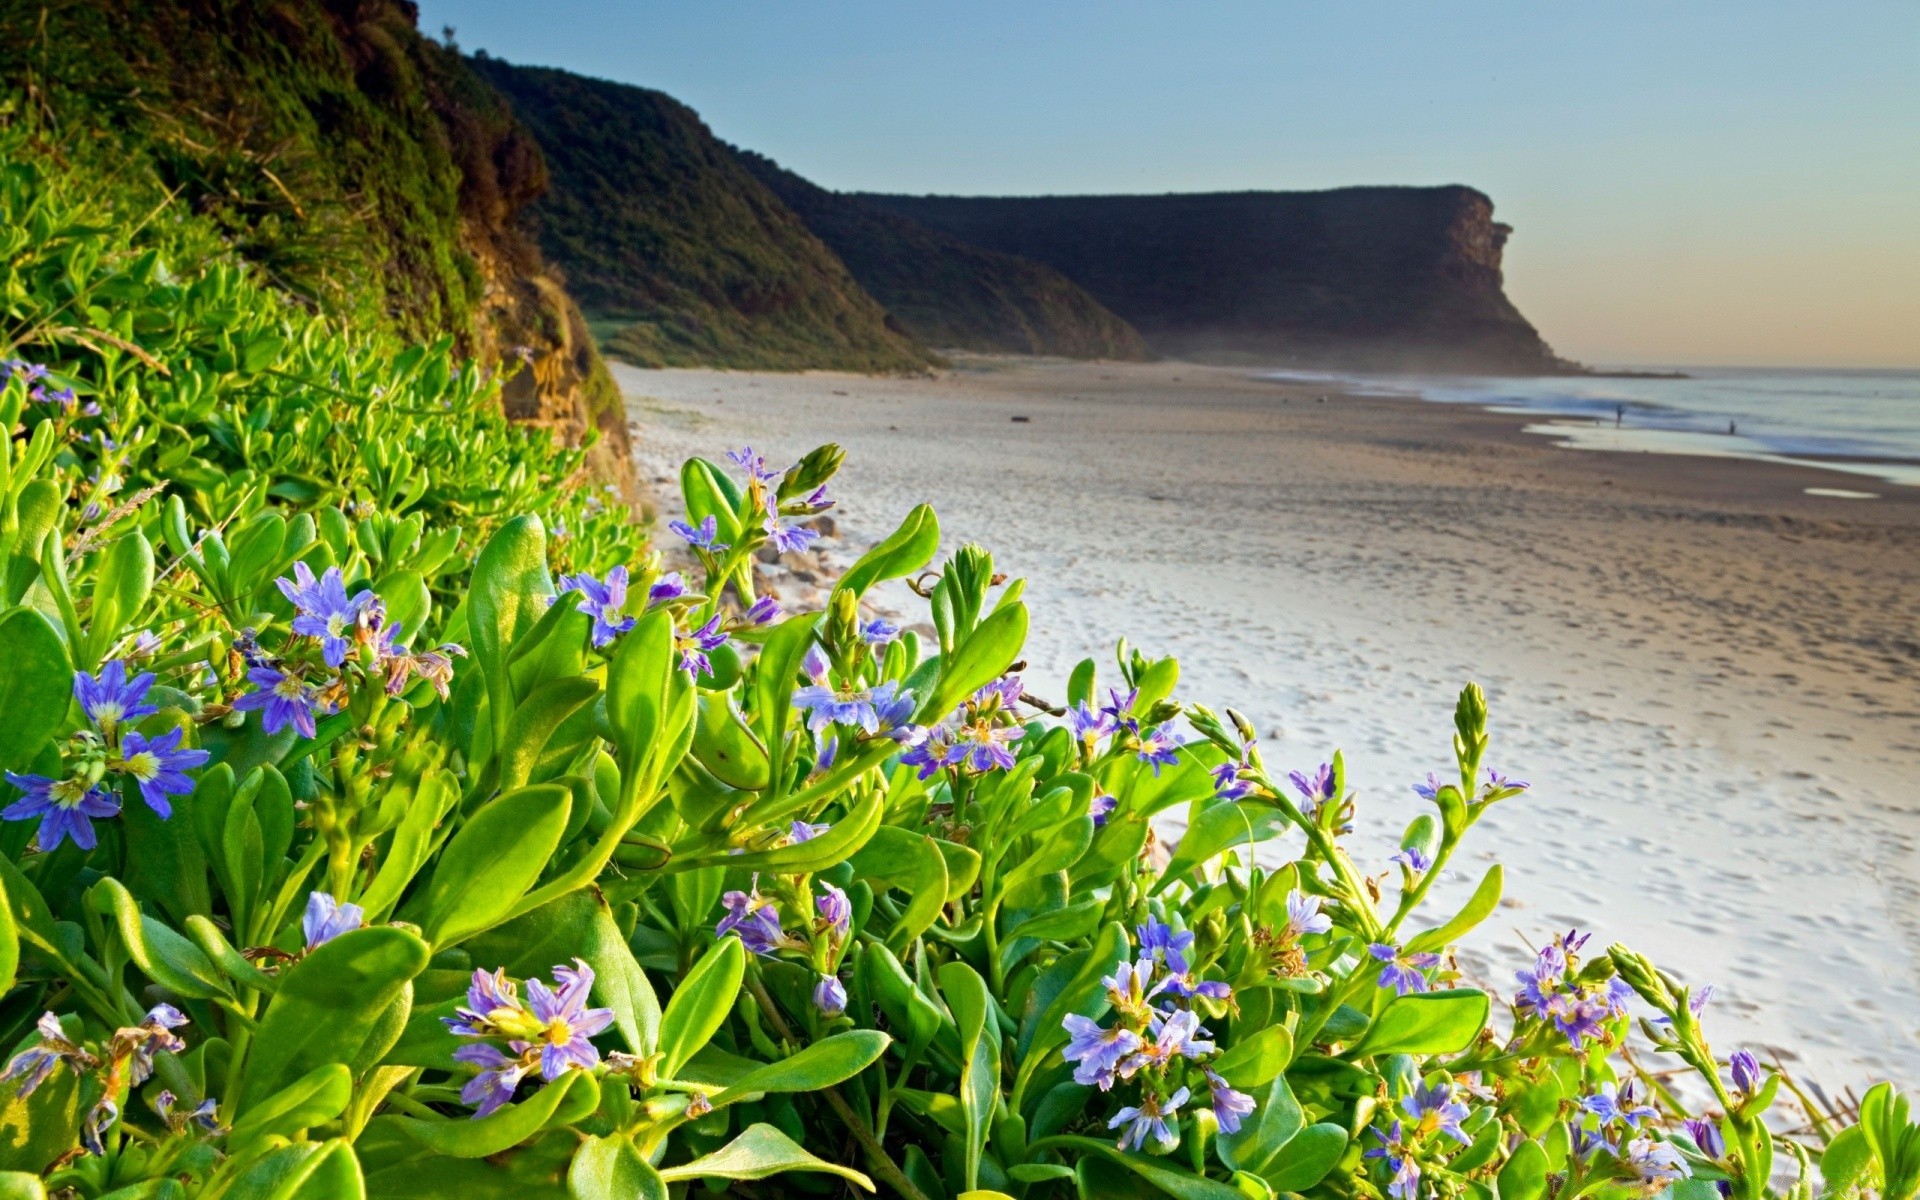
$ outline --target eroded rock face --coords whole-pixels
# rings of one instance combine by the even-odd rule
[[[1249,192],[1151,196],[977,197],[862,195],[859,199],[978,245],[1037,260],[1059,270],[1140,331],[1154,350],[1164,354],[1327,367],[1549,374],[1578,368],[1558,358],[1502,291],[1501,256],[1511,228],[1493,220],[1493,201],[1471,187],[1353,187],[1319,192]]]

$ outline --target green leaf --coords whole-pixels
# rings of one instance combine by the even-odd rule
[[[73,673],[63,639],[45,617],[31,608],[16,608],[0,617],[0,662],[7,666],[0,674],[0,712],[7,716],[0,724],[0,769],[24,771],[59,728],[67,713],[73,692]]]
[[[1513,1150],[1498,1176],[1498,1189],[1500,1200],[1541,1200],[1546,1195],[1549,1166],[1546,1153],[1536,1141],[1524,1141]]]
[[[818,1159],[771,1124],[757,1123],[750,1126],[725,1147],[683,1165],[665,1169],[658,1174],[666,1182],[703,1178],[758,1180],[789,1171],[823,1172],[838,1175],[871,1192],[875,1190],[872,1181],[861,1172]]]
[[[548,1128],[559,1128],[590,1114],[599,1104],[599,1087],[591,1073],[573,1068],[520,1103],[506,1105],[486,1117],[433,1120],[396,1116],[377,1118],[378,1122],[390,1123],[436,1153],[458,1158],[483,1158],[506,1151]]]
[[[1874,1150],[1866,1134],[1858,1124],[1842,1130],[1830,1141],[1820,1157],[1820,1172],[1825,1185],[1825,1195],[1834,1196],[1844,1195],[1865,1178],[1875,1158]]]
[[[792,698],[803,657],[811,642],[819,614],[809,613],[790,617],[776,626],[763,645],[754,676],[754,730],[767,752],[770,762],[770,776],[776,793],[784,789],[790,760],[787,755],[787,731],[792,719]]]
[[[1247,1200],[1246,1195],[1233,1187],[1165,1164],[1172,1161],[1119,1151],[1111,1142],[1076,1136],[1061,1136],[1047,1139],[1049,1145],[1071,1146],[1086,1156],[1095,1156],[1124,1167],[1163,1192],[1180,1200]],[[1083,1169],[1090,1163],[1084,1156],[1080,1161]]]
[[[1436,951],[1460,938],[1484,921],[1497,908],[1503,892],[1504,874],[1502,866],[1497,863],[1490,866],[1468,901],[1456,915],[1439,927],[1421,932],[1407,942],[1405,948],[1406,952]]]
[[[547,566],[545,529],[538,517],[530,514],[509,519],[491,537],[474,566],[468,597],[468,626],[471,649],[485,681],[491,708],[495,746],[504,745],[515,701],[508,676],[508,656],[514,641],[546,613],[546,599],[555,593]]]
[[[835,589],[860,596],[876,583],[906,576],[926,566],[937,551],[940,537],[939,523],[932,507],[922,503],[912,510],[893,533],[870,549],[842,576]]]
[[[143,914],[134,899],[118,881],[108,876],[95,885],[96,903],[114,916],[129,957],[154,982],[184,996],[207,999],[232,995],[224,976],[197,946],[167,925]]]
[[[1288,819],[1279,807],[1248,801],[1215,803],[1199,812],[1181,838],[1167,866],[1154,883],[1151,891],[1155,894],[1222,852],[1238,845],[1262,842],[1275,836],[1290,825]]]
[[[1467,1048],[1486,1024],[1491,1004],[1487,994],[1476,989],[1455,989],[1402,995],[1389,1002],[1357,1044],[1346,1053],[1348,1059],[1392,1054],[1431,1055],[1452,1054]]]
[[[426,915],[423,925],[429,940],[439,946],[460,940],[501,921],[537,880],[553,854],[566,827],[572,798],[565,786],[546,784],[523,788],[498,797],[475,813],[452,839],[441,856],[426,893]]]
[[[1069,1038],[1062,1022],[1071,1012],[1095,1018],[1104,1012],[1108,1004],[1101,980],[1112,973],[1132,948],[1125,927],[1111,921],[1105,926],[1093,948],[1073,977],[1054,998],[1040,1018],[1022,1055],[1023,1059],[1042,1057]]]
[[[884,1053],[891,1040],[886,1034],[870,1030],[855,1030],[834,1035],[810,1045],[784,1060],[760,1066],[744,1075],[710,1100],[716,1108],[754,1094],[814,1091],[842,1082],[868,1067]]]
[[[718,855],[678,860],[667,865],[669,870],[691,869],[720,862],[735,870],[797,874],[822,870],[846,860],[859,849],[880,829],[884,811],[884,795],[876,789],[870,792],[826,832],[808,840],[768,850],[735,855]]]
[[[93,602],[85,658],[92,664],[98,664],[129,623],[140,615],[153,586],[154,558],[151,544],[136,528],[113,542],[102,554],[96,573],[92,591]]]
[[[891,1027],[905,1035],[911,1052],[923,1050],[947,1021],[945,1014],[913,983],[897,959],[885,945],[875,942],[862,949],[859,969],[867,990],[886,1016]]]
[[[20,953],[19,938],[10,906],[0,903],[0,996],[11,992],[15,984]]]
[[[0,1200],[46,1200],[46,1194],[43,1183],[38,1175],[17,1171],[0,1171]]]
[[[377,1024],[429,961],[429,948],[416,935],[392,926],[352,930],[322,944],[282,974],[279,988],[267,1008],[248,1055],[243,1078],[241,1116],[253,1105],[267,1100],[292,1081],[328,1063],[352,1063],[373,1034]]]
[[[1004,673],[1018,656],[1025,642],[1029,618],[1025,605],[1017,602],[995,612],[980,624],[954,651],[949,660],[942,662],[937,686],[926,696],[918,712],[918,719],[924,722],[936,721],[952,711],[965,698]]]
[[[894,887],[906,894],[907,902],[888,936],[888,944],[901,951],[936,921],[947,902],[948,882],[946,860],[932,838],[920,832],[883,824],[850,860],[855,878],[881,884],[881,890]]]
[[[941,990],[952,1012],[960,1035],[961,1074],[956,1093],[966,1119],[963,1177],[968,1190],[977,1188],[981,1158],[999,1094],[999,1038],[987,985],[971,966],[957,959],[943,965],[938,972]]]
[[[365,1186],[353,1148],[344,1138],[317,1143],[297,1143],[277,1148],[249,1162],[233,1179],[231,1185],[222,1191],[222,1200],[364,1200]]]
[[[1217,1142],[1220,1158],[1230,1169],[1241,1170],[1266,1177],[1284,1163],[1283,1152],[1288,1144],[1305,1126],[1304,1115],[1283,1074],[1277,1074],[1272,1080],[1253,1114],[1245,1118],[1238,1133],[1221,1135]]]
[[[542,974],[574,957],[584,959],[596,974],[590,994],[593,1004],[613,1009],[617,1026],[630,1052],[643,1058],[655,1052],[662,1012],[652,987],[598,891],[585,889],[567,894],[481,934],[465,945],[474,962],[505,968],[509,975],[520,977]]]
[[[680,1068],[712,1038],[731,1012],[741,984],[745,966],[745,952],[739,938],[729,937],[717,941],[696,963],[670,998],[660,1022],[659,1049],[662,1056],[659,1069],[661,1076],[673,1079]]]
[[[1286,1068],[1293,1058],[1293,1037],[1285,1026],[1277,1024],[1264,1027],[1248,1037],[1238,1041],[1219,1056],[1212,1068],[1236,1088],[1246,1090],[1266,1085]]]
[[[1261,1174],[1276,1192],[1302,1193],[1317,1184],[1329,1174],[1345,1153],[1349,1139],[1346,1128],[1332,1123],[1319,1123],[1303,1129],[1287,1143],[1274,1166]]]
[[[608,1137],[587,1137],[576,1153],[568,1172],[568,1185],[575,1200],[667,1200],[668,1194],[664,1180],[637,1152],[628,1138],[616,1134]]]
[[[1004,897],[1022,885],[1041,876],[1069,870],[1086,852],[1093,840],[1095,829],[1090,815],[1083,811],[1059,823],[1037,847],[1008,870],[1000,879],[998,899]]]
[[[552,680],[534,689],[511,715],[506,742],[494,748],[499,767],[498,785],[502,791],[511,791],[526,786],[536,763],[554,735],[577,711],[596,700],[600,690],[599,682],[589,677],[574,676]]]
[[[254,1106],[234,1126],[229,1135],[228,1146],[230,1154],[254,1139],[274,1135],[292,1137],[301,1131],[334,1118],[344,1111],[352,1096],[352,1074],[344,1063],[334,1062],[318,1067]]]
[[[684,462],[681,473],[681,489],[686,506],[689,523],[697,527],[710,515],[716,519],[716,540],[728,546],[739,546],[742,536],[740,505],[744,502],[723,470],[703,458],[693,457]]]
[[[661,741],[668,722],[669,691],[676,668],[671,611],[660,607],[640,618],[635,627],[620,639],[608,668],[606,710],[625,792],[632,796],[638,788],[650,754]]]

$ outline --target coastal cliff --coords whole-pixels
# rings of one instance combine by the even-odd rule
[[[1139,330],[1154,351],[1167,355],[1306,367],[1534,374],[1576,371],[1580,368],[1557,357],[1502,291],[1501,255],[1510,228],[1493,220],[1492,200],[1470,187],[1350,187],[1327,191],[999,198],[862,194],[855,198],[973,244],[1039,261],[1057,269]]]
[[[1060,272],[1037,261],[982,248],[845,194],[828,191],[752,151],[737,151],[741,162],[842,259],[857,281],[921,342],[941,349],[1138,361],[1148,356],[1147,346],[1137,331]]]

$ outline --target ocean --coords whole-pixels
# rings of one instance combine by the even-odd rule
[[[1345,387],[1540,415],[1545,419],[1528,429],[1556,437],[1574,448],[1741,457],[1817,465],[1899,486],[1920,486],[1920,370],[1807,370],[1718,367],[1682,369],[1685,379],[1585,377],[1498,378],[1336,375],[1285,371],[1269,372],[1273,378],[1338,380]]]

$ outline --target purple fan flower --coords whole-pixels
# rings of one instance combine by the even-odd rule
[[[1189,965],[1184,952],[1194,942],[1194,934],[1189,931],[1177,931],[1168,925],[1151,918],[1135,929],[1142,958],[1150,958],[1163,963],[1173,974],[1186,974]]]
[[[150,740],[138,732],[130,730],[125,734],[121,745],[123,769],[137,784],[142,798],[149,807],[164,819],[172,815],[170,796],[191,794],[195,785],[182,772],[205,765],[211,755],[203,749],[180,749],[184,731],[177,726]]]
[[[1304,935],[1327,933],[1332,929],[1331,919],[1320,912],[1321,898],[1293,890],[1286,899],[1287,921],[1283,931],[1283,938],[1293,941]]]
[[[1116,727],[1116,719],[1104,710],[1095,710],[1084,700],[1067,711],[1066,718],[1069,729],[1076,741],[1082,743],[1096,742],[1100,739],[1113,733]]]
[[[364,923],[364,911],[359,905],[339,903],[331,894],[318,891],[310,893],[303,919],[303,930],[307,950],[310,951],[344,933],[360,928]]]
[[[88,718],[104,733],[110,734],[119,726],[159,712],[157,706],[143,702],[156,677],[151,673],[142,673],[129,679],[125,661],[113,660],[103,664],[97,677],[86,672],[76,672],[72,691]]]
[[[1209,1088],[1211,1104],[1220,1131],[1224,1134],[1231,1135],[1239,1132],[1243,1118],[1251,1114],[1256,1106],[1252,1097],[1231,1087],[1226,1080],[1208,1068],[1205,1072]]]
[[[1439,791],[1444,785],[1436,773],[1428,772],[1425,783],[1412,785],[1412,789],[1416,794],[1429,801],[1436,801]]]
[[[1024,736],[1025,730],[1022,726],[995,726],[985,718],[960,727],[953,735],[952,743],[945,753],[943,763],[949,766],[962,766],[979,773],[997,769],[1013,769],[1016,765],[1016,758],[1007,744]]]
[[[820,536],[816,531],[804,527],[782,524],[777,517],[768,516],[762,524],[767,536],[767,542],[777,551],[782,553],[802,551],[810,543]]]
[[[945,765],[947,756],[954,746],[952,730],[945,726],[916,729],[907,740],[907,748],[898,759],[901,764],[917,768],[918,779],[924,780],[932,777]]]
[[[1109,703],[1101,708],[1101,712],[1114,719],[1116,725],[1131,712],[1138,695],[1138,689],[1132,689],[1124,693],[1114,688],[1108,688]]]
[[[170,1128],[183,1131],[189,1123],[198,1127],[203,1131],[211,1133],[218,1129],[217,1102],[211,1098],[204,1099],[191,1111],[175,1116],[174,1109],[178,1102],[177,1098],[170,1090],[162,1090],[155,1098],[154,1105],[155,1111]]]
[[[1440,955],[1429,952],[1406,953],[1389,944],[1375,943],[1368,946],[1369,954],[1383,964],[1378,986],[1394,988],[1399,995],[1428,990],[1428,981],[1422,972],[1440,964]]]
[[[768,625],[778,618],[781,612],[781,608],[777,600],[771,595],[762,595],[744,612],[742,619],[744,624],[751,627],[758,627]]]
[[[239,711],[261,710],[264,732],[273,734],[290,725],[301,735],[310,738],[316,737],[315,716],[317,699],[314,689],[297,676],[264,666],[250,669],[247,678],[259,689],[241,697],[232,706]]]
[[[816,513],[824,512],[836,506],[837,502],[827,496],[827,484],[822,484],[806,497],[801,503],[809,512]]]
[[[358,622],[362,614],[379,603],[374,592],[362,590],[349,600],[339,567],[329,567],[317,580],[307,563],[295,562],[293,581],[282,577],[276,580],[277,587],[298,610],[290,628],[294,633],[321,639],[323,657],[328,666],[337,668],[343,663],[351,647],[347,634]]]
[[[977,708],[986,708],[990,706],[1012,709],[1020,700],[1024,692],[1023,679],[1018,675],[1005,675],[983,686],[975,692],[970,702]]]
[[[1691,1171],[1681,1155],[1675,1148],[1663,1142],[1654,1141],[1650,1136],[1642,1136],[1625,1146],[1624,1162],[1638,1174],[1643,1185],[1650,1193],[1667,1187],[1679,1179],[1691,1176]]]
[[[1697,1118],[1689,1118],[1684,1123],[1689,1135],[1704,1156],[1717,1161],[1725,1155],[1725,1142],[1718,1124],[1712,1120]]]
[[[1173,765],[1178,763],[1177,750],[1183,743],[1183,738],[1163,725],[1155,729],[1140,740],[1137,752],[1139,760],[1152,766],[1157,778],[1162,766]]]
[[[137,1026],[116,1031],[115,1042],[131,1043],[132,1053],[128,1068],[128,1081],[137,1087],[153,1075],[153,1057],[162,1051],[178,1053],[186,1049],[185,1041],[171,1031],[188,1023],[186,1015],[169,1004],[162,1003],[151,1008]]]
[[[692,549],[715,553],[728,549],[730,545],[718,541],[717,517],[709,513],[697,528],[679,520],[669,522],[669,529],[688,542]]]
[[[1189,1099],[1189,1089],[1183,1086],[1163,1101],[1151,1093],[1143,1096],[1139,1105],[1122,1108],[1108,1123],[1109,1130],[1127,1126],[1116,1143],[1121,1150],[1139,1149],[1150,1134],[1162,1148],[1171,1149],[1178,1145],[1177,1109]]]
[[[720,630],[721,618],[717,613],[700,627],[676,638],[676,645],[681,654],[680,667],[696,677],[712,675],[712,670],[709,653],[728,641],[728,634]]]
[[[1224,981],[1194,980],[1192,972],[1169,976],[1164,983],[1164,990],[1170,995],[1183,998],[1197,997],[1224,1002],[1232,997],[1232,987]]]
[[[1074,1072],[1074,1081],[1084,1086],[1097,1086],[1101,1091],[1111,1090],[1119,1063],[1141,1047],[1142,1041],[1138,1034],[1121,1025],[1105,1030],[1090,1018],[1077,1014],[1068,1014],[1062,1024],[1070,1035],[1070,1041],[1062,1052],[1065,1061],[1078,1064]]]
[[[821,674],[819,683],[797,689],[793,695],[793,705],[808,712],[807,727],[817,732],[833,725],[857,726],[870,735],[878,733],[883,726],[882,711],[894,719],[883,723],[892,726],[903,713],[909,717],[913,709],[910,693],[902,694],[896,681],[884,681],[871,689],[835,688]]]
[[[51,852],[68,838],[82,850],[92,850],[97,842],[91,819],[111,817],[119,813],[119,804],[111,795],[78,777],[55,780],[37,775],[23,775],[8,771],[5,780],[25,793],[24,797],[0,812],[0,819],[15,821],[40,818],[37,839],[42,852]]]
[[[1466,1105],[1453,1099],[1453,1086],[1447,1082],[1437,1082],[1431,1085],[1417,1085],[1412,1093],[1401,1100],[1401,1110],[1415,1126],[1415,1138],[1438,1132],[1464,1145],[1470,1144],[1472,1139],[1461,1127],[1460,1122],[1471,1114]]]
[[[784,469],[770,469],[764,456],[754,451],[751,446],[746,446],[738,451],[728,451],[725,456],[742,469],[749,479],[764,482],[768,482],[780,478],[784,473]]]
[[[822,735],[817,738],[816,751],[816,758],[813,768],[813,773],[823,772],[830,769],[837,760],[840,739],[832,735]]]
[[[454,1016],[440,1019],[456,1035],[470,1037],[500,1036],[505,1026],[509,1025],[524,1033],[525,1008],[518,996],[515,983],[507,978],[503,969],[492,972],[477,968],[471,977],[466,1006],[457,1009]]]
[[[1115,797],[1102,793],[1095,793],[1091,799],[1089,805],[1089,814],[1096,828],[1104,827],[1113,811],[1117,808],[1118,802]]]
[[[584,598],[575,606],[576,610],[593,618],[592,645],[597,648],[603,648],[636,625],[636,618],[619,616],[627,601],[629,575],[625,565],[617,565],[609,570],[603,583],[586,572],[560,576],[558,583],[561,593],[578,590]],[[653,601],[657,592],[668,583],[664,580],[650,589],[649,600]],[[676,574],[668,578],[677,582],[680,577]],[[683,584],[679,594],[685,593]]]
[[[0,361],[0,383],[8,382],[17,374],[25,385],[35,383],[48,376],[49,368],[43,364],[32,363],[16,358]]]
[[[1410,846],[1391,856],[1389,861],[1401,864],[1413,875],[1421,875],[1432,867],[1434,861],[1424,850],[1417,846]]]
[[[1479,798],[1480,803],[1488,803],[1516,795],[1529,789],[1531,785],[1526,781],[1513,779],[1492,768],[1488,768]]]
[[[107,1133],[118,1120],[119,1114],[117,1103],[109,1096],[101,1099],[89,1112],[79,1133],[80,1144],[87,1153],[94,1156],[104,1156],[106,1152],[104,1139]]]
[[[1317,810],[1321,804],[1334,799],[1335,783],[1331,763],[1321,765],[1312,777],[1297,771],[1290,773],[1290,780],[1303,799],[1305,809],[1310,813]]]
[[[1400,1120],[1395,1120],[1388,1134],[1381,1134],[1377,1128],[1372,1132],[1384,1142],[1381,1146],[1364,1151],[1363,1158],[1385,1160],[1392,1174],[1387,1193],[1397,1200],[1417,1200],[1421,1173],[1417,1162],[1403,1140],[1403,1128]]]
[[[781,928],[777,902],[761,899],[758,895],[737,891],[726,892],[722,899],[729,913],[716,925],[715,936],[724,936],[731,932],[737,935],[747,950],[759,955],[770,955],[789,941]]]
[[[844,939],[850,931],[851,913],[851,903],[845,892],[831,883],[821,882],[823,893],[816,897],[815,904],[820,918],[826,921],[837,938]]]
[[[516,1089],[533,1064],[526,1056],[511,1058],[489,1043],[467,1044],[454,1051],[452,1056],[456,1061],[481,1067],[481,1071],[462,1087],[461,1101],[475,1108],[474,1119],[486,1117],[510,1101]]]
[[[901,631],[898,625],[876,616],[862,624],[859,630],[859,638],[868,646],[877,646],[889,643],[897,639]]]
[[[836,976],[824,975],[813,989],[812,997],[815,1007],[827,1018],[839,1017],[846,1010],[848,999],[844,986]]]
[[[1145,1068],[1163,1068],[1177,1057],[1197,1059],[1213,1052],[1215,1044],[1203,1036],[1208,1032],[1199,1026],[1199,1016],[1190,1009],[1178,1009],[1159,1021],[1153,1040],[1144,1044],[1129,1058],[1120,1064],[1119,1072],[1122,1078],[1129,1078]]]
[[[46,1011],[35,1025],[41,1042],[15,1056],[0,1075],[0,1083],[19,1080],[17,1096],[22,1099],[30,1096],[62,1061],[72,1061],[79,1067],[88,1066],[92,1060],[79,1045],[68,1039],[56,1014]]]
[[[1625,1087],[1618,1087],[1612,1081],[1600,1084],[1600,1090],[1581,1099],[1580,1106],[1586,1112],[1596,1117],[1604,1125],[1618,1120],[1631,1128],[1637,1128],[1641,1120],[1658,1117],[1657,1110],[1651,1106],[1637,1104],[1634,1086],[1630,1081]]]
[[[589,1070],[600,1062],[599,1053],[589,1039],[607,1028],[614,1021],[612,1008],[586,1008],[588,995],[595,976],[591,968],[582,960],[576,958],[571,967],[557,965],[553,970],[556,987],[552,989],[538,979],[527,980],[527,1001],[534,1018],[542,1023],[540,1062],[543,1077],[550,1082],[558,1078],[571,1066]]]
[[[1240,773],[1247,765],[1244,758],[1227,760],[1213,768],[1211,772],[1216,798],[1225,801],[1235,801],[1253,792],[1253,782],[1242,778]]]
[[[827,831],[829,826],[825,824],[814,824],[797,820],[791,823],[788,838],[789,844],[796,844],[803,843]]]
[[[1746,1095],[1752,1095],[1757,1091],[1763,1078],[1761,1067],[1755,1055],[1745,1049],[1731,1053],[1729,1060],[1729,1066],[1735,1088]]]

